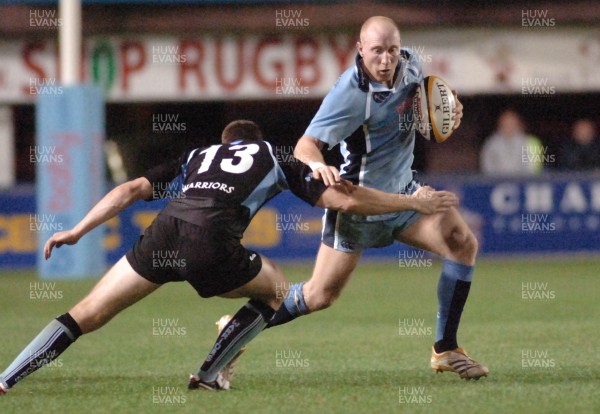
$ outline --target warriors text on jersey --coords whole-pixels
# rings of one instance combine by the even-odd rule
[[[251,219],[264,203],[283,190],[290,189],[298,196],[313,206],[326,188],[322,182],[313,180],[308,167],[298,161],[278,163],[268,143],[261,141],[237,141],[230,144],[217,145],[188,152],[181,159],[159,165],[143,175],[158,192],[153,192],[155,196],[175,195],[126,256],[133,269],[143,277],[157,285],[173,281],[188,281],[204,297],[215,296],[238,288],[253,279],[262,268],[260,255],[242,246],[240,240]],[[180,191],[165,191],[174,179],[179,179]]]
[[[310,170],[298,161],[278,163],[272,152],[270,144],[263,141],[237,141],[227,145],[214,145],[207,148],[190,151],[181,160],[161,165],[147,172],[145,176],[154,187],[165,188],[166,184],[177,177],[181,178],[182,197],[173,198],[161,214],[166,214],[199,225],[207,225],[207,219],[212,221],[219,218],[220,224],[241,235],[259,208],[267,201],[283,190],[290,189],[299,197],[313,206],[325,189],[323,184],[311,179]],[[225,231],[222,226],[219,231]]]

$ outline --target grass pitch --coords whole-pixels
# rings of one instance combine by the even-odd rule
[[[187,392],[187,375],[199,366],[216,338],[215,322],[221,314],[234,312],[244,300],[200,299],[187,284],[169,284],[123,313],[98,332],[82,337],[56,361],[25,379],[0,400],[0,413],[153,413],[157,412],[208,413],[437,413],[600,413],[600,372],[597,348],[600,311],[598,304],[600,260],[587,259],[549,260],[488,260],[479,262],[459,333],[459,342],[476,359],[489,365],[490,377],[466,383],[453,373],[434,374],[428,366],[435,328],[436,286],[441,264],[434,262],[431,267],[401,268],[393,261],[361,263],[344,294],[332,308],[265,332],[251,343],[238,365],[231,392]],[[0,275],[0,339],[0,366],[2,370],[49,320],[67,310],[93,286],[93,280],[42,282],[31,272],[5,272]],[[291,281],[308,278],[312,265],[287,265],[282,266]]]

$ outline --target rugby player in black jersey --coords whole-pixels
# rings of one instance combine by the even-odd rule
[[[260,128],[251,121],[233,121],[222,132],[222,144],[188,152],[181,159],[167,162],[148,171],[142,176],[118,186],[110,192],[72,229],[55,233],[47,242],[44,249],[45,258],[50,259],[53,248],[77,243],[82,236],[119,213],[137,200],[152,200],[156,188],[162,189],[176,178],[181,178],[181,193],[169,202],[126,255],[109,270],[86,297],[64,314],[51,321],[25,348],[0,376],[0,395],[28,375],[56,358],[80,336],[98,329],[121,311],[170,281],[188,281],[202,297],[250,298],[223,329],[198,372],[191,377],[189,388],[229,389],[229,381],[219,373],[237,354],[243,346],[263,330],[287,294],[279,287],[289,286],[281,271],[271,260],[242,246],[240,240],[251,219],[264,203],[283,190],[289,189],[309,204],[366,215],[405,210],[416,210],[426,214],[444,211],[457,204],[457,198],[451,193],[434,191],[426,187],[414,196],[401,196],[353,186],[348,183],[327,187],[321,182],[313,179],[309,169],[301,163],[278,163],[269,144],[263,140]],[[179,260],[179,266],[156,265],[156,253],[172,252]]]

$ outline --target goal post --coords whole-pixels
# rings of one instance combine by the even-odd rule
[[[36,104],[36,145],[32,152],[36,165],[36,214],[30,218],[30,229],[35,230],[38,238],[37,265],[39,275],[43,278],[79,278],[100,275],[105,269],[105,252],[103,246],[103,226],[99,227],[82,238],[76,245],[55,249],[50,260],[44,260],[43,251],[45,243],[55,232],[70,229],[101,199],[105,192],[105,180],[103,150],[105,131],[105,108],[101,89],[96,85],[80,83],[81,53],[81,0],[61,0],[59,6],[61,24],[59,28],[60,80],[52,86],[53,82],[35,81],[38,92]]]

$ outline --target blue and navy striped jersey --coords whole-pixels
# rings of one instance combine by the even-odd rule
[[[416,124],[413,119],[412,102],[417,87],[423,78],[422,69],[417,57],[409,48],[402,48],[392,87],[370,80],[361,65],[362,58],[357,55],[356,64],[344,72],[326,96],[304,135],[313,137],[327,144],[331,148],[339,143],[344,160],[340,170],[344,178],[356,184],[374,188],[391,193],[397,193],[404,189],[412,180],[412,166]],[[361,134],[353,134],[359,128],[363,129]]]

